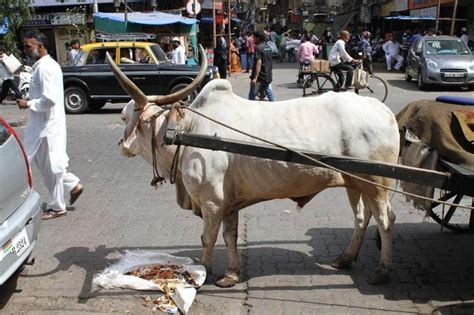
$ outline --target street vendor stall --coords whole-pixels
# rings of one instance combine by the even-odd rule
[[[172,37],[180,37],[181,43],[188,51],[187,55],[188,59],[188,64],[196,64],[197,40],[197,21],[196,19],[160,12],[153,12],[145,13],[141,12],[115,13],[109,13],[99,12],[94,15],[94,21],[96,32],[108,34],[127,33],[142,33],[155,34],[157,42],[161,44],[169,43]]]

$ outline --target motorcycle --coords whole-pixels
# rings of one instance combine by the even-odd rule
[[[372,61],[374,62],[380,59],[384,61],[385,61],[385,53],[383,49],[383,45],[384,43],[383,39],[378,39],[380,40],[373,40],[372,43]]]
[[[33,71],[32,67],[26,65],[25,64],[19,74],[19,82],[18,86],[21,93],[23,99],[29,99],[29,89]]]

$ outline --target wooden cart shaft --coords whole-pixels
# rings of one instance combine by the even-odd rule
[[[466,178],[456,172],[442,172],[377,161],[358,159],[353,157],[329,155],[313,152],[297,150],[300,152],[324,163],[347,172],[385,177],[397,179],[409,182],[457,192],[457,193],[474,196],[474,185],[471,178]],[[318,163],[288,150],[264,144],[260,144],[226,139],[215,136],[202,135],[179,132],[173,129],[168,129],[165,135],[165,144],[170,145],[182,145],[212,150],[222,151],[249,156],[301,164],[322,167]]]

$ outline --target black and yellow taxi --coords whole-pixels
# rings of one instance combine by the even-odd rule
[[[72,62],[72,66],[62,66],[65,92],[65,108],[67,113],[76,114],[83,113],[88,110],[99,110],[108,102],[116,103],[129,101],[130,97],[120,86],[105,58],[107,52],[109,53],[123,72],[147,95],[164,95],[178,91],[188,85],[198,75],[200,65],[172,64],[159,44],[148,42],[126,41],[117,41],[115,42],[100,42],[83,45],[80,52]],[[219,76],[217,68],[210,66],[201,88],[211,80]],[[195,91],[186,101],[191,102],[197,95],[199,91]]]

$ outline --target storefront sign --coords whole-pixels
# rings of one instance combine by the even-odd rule
[[[395,11],[404,11],[408,10],[408,0],[395,0]]]
[[[58,6],[62,6],[67,5],[67,6],[78,5],[84,5],[93,4],[95,0],[29,0],[30,3],[32,7]],[[96,1],[100,4],[105,3],[112,3],[115,1],[111,0],[98,0]],[[138,2],[138,0],[128,0],[126,1],[133,2]]]
[[[437,6],[433,7],[425,8],[422,9],[412,10],[410,12],[410,16],[423,17],[427,17],[436,18],[437,14]]]
[[[204,0],[201,5],[202,7],[202,9],[212,9],[214,3],[214,9],[217,10],[223,10],[223,2],[216,1],[212,0]]]
[[[26,25],[30,26],[37,25],[60,25],[81,24],[85,24],[86,20],[85,14],[81,13],[58,12],[56,13],[32,14],[31,18],[27,21]]]
[[[213,17],[211,16],[205,16],[201,15],[200,19],[200,23],[205,24],[212,24],[213,22]]]
[[[438,0],[409,0],[409,9],[419,9],[427,7],[436,6],[437,6],[438,2]],[[440,0],[440,3],[443,4],[450,3],[454,3],[454,0]]]

